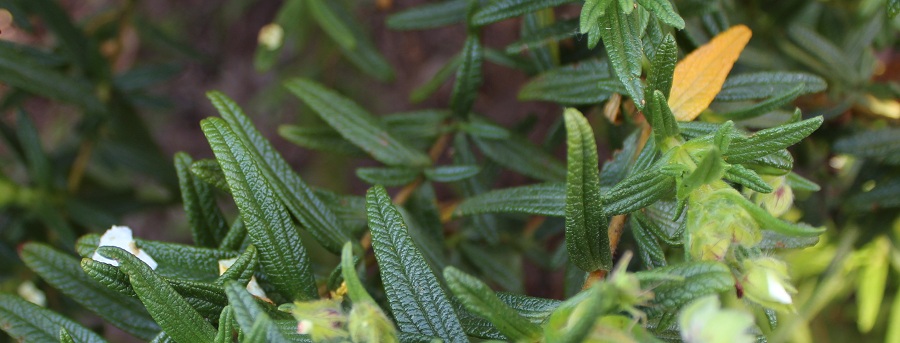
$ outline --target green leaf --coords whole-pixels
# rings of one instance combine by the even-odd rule
[[[130,297],[137,297],[128,279],[128,276],[118,269],[118,268],[108,264],[96,261],[90,258],[83,258],[80,263],[82,270],[90,277],[105,287],[115,291],[123,295]]]
[[[666,281],[654,288],[654,298],[651,309],[655,311],[675,312],[683,306],[694,299],[711,294],[715,294],[727,291],[733,291],[734,285],[734,279],[728,266],[720,262],[704,261],[682,263],[665,267],[654,269],[654,273],[667,274],[680,277],[684,279]]]
[[[725,159],[729,163],[733,164],[747,162],[771,154],[795,144],[804,138],[808,136],[822,124],[823,118],[820,116],[797,122],[758,131],[746,139],[733,139]]]
[[[661,43],[657,46],[651,62],[650,70],[647,77],[647,92],[652,94],[656,91],[661,92],[664,98],[668,97],[672,86],[674,71],[677,61],[677,47],[673,35],[668,34]]]
[[[179,181],[183,205],[195,244],[208,247],[218,247],[228,230],[228,225],[217,204],[213,191],[208,184],[202,181],[191,173],[189,169],[193,162],[190,156],[180,151],[175,156],[174,162]]]
[[[59,342],[62,343],[76,343],[74,340],[65,328],[60,328],[59,337]]]
[[[853,83],[862,76],[857,75],[853,72],[853,68],[847,67],[853,65],[844,54],[840,48],[836,46],[826,38],[820,35],[814,31],[799,25],[790,25],[787,30],[787,35],[792,41],[798,45],[814,60],[818,61],[823,67],[816,71],[823,75],[830,75],[846,82]]]
[[[411,103],[420,103],[439,90],[442,85],[456,72],[459,70],[463,60],[461,54],[455,55],[444,64],[428,81],[415,89],[411,92],[409,98]]]
[[[224,307],[220,315],[219,320],[219,324],[216,337],[214,343],[233,343],[233,333],[235,330],[235,326],[234,313],[230,305]]]
[[[669,0],[636,0],[642,7],[646,9],[661,21],[680,30],[685,29],[685,22],[675,10]]]
[[[893,19],[894,18],[900,13],[900,0],[888,0],[888,14],[889,18]]]
[[[605,15],[601,17],[600,32],[611,64],[616,75],[638,107],[642,108],[645,102],[642,83],[640,78],[641,72],[641,62],[643,58],[639,20],[639,12],[634,12],[626,15],[623,8],[617,8],[619,3],[615,2]]]
[[[519,100],[551,101],[567,105],[589,105],[597,104],[606,100],[614,93],[625,93],[626,90],[618,79],[611,74],[607,65],[604,61],[593,59],[554,69],[540,75],[531,80],[523,86],[518,95]]]
[[[456,79],[451,96],[451,102],[450,107],[455,115],[460,118],[467,117],[473,105],[478,93],[478,90],[482,82],[483,47],[478,34],[469,34],[466,40],[461,54],[462,58],[461,63],[456,74]]]
[[[139,338],[147,340],[156,335],[160,330],[159,326],[155,323],[139,301],[115,290],[100,284],[82,270],[79,261],[48,246],[38,243],[28,243],[21,248],[20,255],[24,263],[45,281],[82,306],[95,313],[108,322]]]
[[[218,275],[218,260],[236,257],[237,253],[233,251],[205,248],[179,244],[135,239],[137,246],[145,251],[158,262],[159,266],[155,272],[162,276],[198,280],[208,280],[215,279]],[[100,236],[96,234],[88,234],[79,239],[76,248],[81,256],[90,257],[97,248]]]
[[[97,334],[74,321],[52,311],[31,303],[19,297],[4,293],[0,293],[0,328],[16,340],[20,342],[53,343],[58,342],[60,329],[64,329],[79,342],[88,343],[105,343],[106,341]]]
[[[254,245],[250,244],[245,250],[224,273],[222,273],[216,281],[217,284],[223,284],[227,280],[236,280],[241,284],[246,285],[256,271],[258,262],[258,251]]]
[[[900,128],[887,128],[878,130],[868,130],[838,139],[834,144],[834,151],[885,162],[892,165],[900,165]]]
[[[422,255],[414,245],[400,214],[392,203],[384,187],[375,186],[367,192],[367,209],[372,237],[372,246],[379,266],[384,288],[396,322],[401,331],[439,337],[450,342],[463,342],[467,340],[455,312],[432,271],[428,266]]]
[[[801,72],[780,72],[760,72],[739,74],[728,78],[723,85],[721,90],[716,96],[715,101],[740,101],[772,98],[791,91],[795,88],[802,85],[800,94],[809,94],[824,91],[827,87],[825,80],[815,75]]]
[[[791,188],[795,190],[805,191],[812,192],[817,192],[821,190],[820,186],[814,182],[801,176],[798,174],[791,172],[786,176],[786,181]]]
[[[7,44],[0,44],[0,78],[6,85],[18,88],[55,100],[76,104],[92,112],[104,112],[104,106],[97,98],[89,82],[81,77],[66,75],[36,63],[32,58],[24,53],[17,45]]]
[[[344,242],[350,239],[349,232],[338,219],[331,209],[326,206],[306,183],[295,173],[284,159],[256,129],[237,104],[219,92],[210,92],[208,96],[221,115],[227,122],[237,139],[229,144],[236,148],[241,145],[245,146],[244,152],[255,161],[254,165],[260,170],[265,181],[291,213],[321,244],[332,252],[337,253]],[[250,163],[244,165],[250,168]]]
[[[353,156],[365,156],[364,151],[345,139],[336,131],[330,127],[304,127],[293,125],[281,125],[278,129],[279,135],[291,142],[299,146],[312,150],[337,153],[339,154]]]
[[[645,207],[668,195],[675,185],[675,180],[670,176],[664,174],[656,168],[651,168],[641,172],[632,174],[612,188],[608,193],[604,194],[602,200],[604,207],[607,216],[611,216],[629,213]]]
[[[579,28],[579,33],[586,34],[590,32],[599,25],[600,18],[606,15],[606,10],[614,0],[586,0],[580,13]],[[593,48],[593,44],[589,44],[587,48]]]
[[[354,102],[323,86],[310,80],[297,78],[287,82],[286,87],[315,111],[325,121],[339,132],[348,140],[364,150],[377,160],[389,165],[419,167],[426,166],[431,163],[427,155],[421,152],[413,150],[391,136],[377,121],[374,117]]]
[[[338,45],[343,51],[345,56],[361,71],[382,81],[387,81],[395,77],[392,67],[380,54],[371,41],[364,33],[365,29],[361,27],[349,10],[345,8],[342,2],[322,0],[304,1],[308,4],[312,16],[322,28]]]
[[[762,240],[758,245],[759,248],[764,250],[787,249],[801,249],[811,247],[815,245],[819,242],[819,237],[799,237],[781,234],[773,231],[762,231],[763,236]]]
[[[471,25],[481,26],[533,12],[545,8],[553,7],[567,3],[574,2],[574,0],[497,0],[489,3],[477,9],[471,19]]]
[[[201,121],[201,126],[226,176],[242,219],[247,228],[250,239],[259,250],[261,267],[277,290],[286,296],[303,300],[316,298],[318,294],[309,259],[301,242],[299,235],[283,205],[276,200],[272,184],[262,175],[262,171],[247,149],[225,121],[217,118],[208,118]]]
[[[507,45],[504,51],[508,54],[517,54],[539,48],[551,46],[562,40],[575,36],[578,32],[578,21],[574,19],[562,20],[536,30],[527,35],[523,35],[519,40]]]
[[[255,331],[262,331],[255,334],[262,335],[265,339],[261,342],[287,342],[289,341],[277,327],[270,318],[257,303],[254,297],[242,286],[236,282],[225,282],[225,290],[229,303],[234,313],[234,317],[238,325],[245,334],[249,334]]]
[[[230,193],[230,189],[225,179],[224,174],[218,162],[213,159],[202,159],[204,160],[199,160],[192,163],[190,169],[194,175],[204,182],[226,192]]]
[[[532,297],[516,294],[499,292],[495,294],[503,304],[513,310],[520,316],[525,318],[534,325],[541,325],[560,304],[559,300]],[[487,339],[507,340],[510,339],[497,330],[496,326],[483,317],[470,312],[464,307],[462,303],[457,302],[455,305],[464,329],[468,335]]]
[[[515,135],[506,140],[492,140],[473,137],[474,141],[482,152],[490,159],[507,168],[527,176],[546,181],[563,181],[566,176],[565,166],[554,157],[526,139]]]
[[[449,0],[442,2],[417,6],[394,14],[388,17],[386,21],[389,28],[396,30],[418,30],[434,28],[454,24],[466,20],[466,11],[468,7],[468,0]]]
[[[566,188],[564,183],[546,183],[495,190],[464,199],[456,208],[454,212],[454,216],[464,216],[487,213],[520,213],[559,217],[565,217],[566,199]]]
[[[676,119],[670,108],[666,99],[662,92],[655,89],[651,96],[648,112],[649,116],[647,118],[652,127],[655,142],[658,147],[665,149],[672,146],[669,140],[673,137],[678,137],[679,131]]]
[[[598,270],[610,270],[612,263],[608,236],[605,232],[606,221],[604,217],[600,189],[597,149],[593,132],[587,119],[578,111],[570,108],[565,110],[564,116],[567,135],[567,174],[566,185],[565,229],[566,245],[570,259],[575,265],[587,272]]]
[[[726,180],[740,184],[754,191],[762,193],[770,193],[775,190],[767,183],[754,171],[739,164],[734,164],[728,168],[724,176]]]
[[[430,180],[437,182],[454,182],[466,179],[477,175],[481,170],[479,166],[475,165],[449,165],[426,169],[425,172],[425,176]]]
[[[510,246],[514,244],[505,246],[493,244],[483,245],[476,244],[476,242],[466,241],[458,246],[458,250],[463,258],[471,263],[476,271],[485,278],[485,282],[490,282],[510,292],[520,294],[525,292],[523,265],[525,257],[521,252],[522,248]]]
[[[633,215],[630,219],[630,230],[635,241],[638,246],[638,255],[643,263],[645,268],[650,269],[654,269],[659,267],[663,267],[667,265],[665,253],[656,238],[647,230],[643,226]]]
[[[499,220],[497,216],[492,214],[482,214],[473,217],[464,223],[489,243],[494,244],[499,243],[499,235],[498,228]],[[478,164],[473,150],[469,144],[468,137],[464,132],[459,132],[454,136],[453,145],[454,152],[453,157],[453,162],[457,164]],[[455,183],[460,189],[463,197],[472,197],[483,193],[489,190],[488,181],[478,177],[474,177]]]
[[[771,98],[759,103],[737,110],[721,114],[722,117],[731,120],[744,120],[754,118],[768,113],[790,103],[800,95],[805,87],[802,84],[789,91]]]
[[[181,296],[159,276],[145,264],[130,253],[116,247],[99,247],[100,254],[119,262],[119,269],[129,276],[130,282],[135,292],[144,304],[150,314],[163,330],[176,341],[193,342],[208,342],[214,339],[216,331],[198,312],[191,307],[185,299]]]
[[[443,122],[452,114],[449,110],[433,109],[425,109],[415,111],[389,114],[380,118],[382,123],[386,126],[389,133],[396,137],[408,142],[412,142],[416,139],[424,139],[429,141],[444,132]]]
[[[489,287],[478,279],[463,272],[453,267],[446,267],[444,271],[444,276],[450,289],[454,294],[464,305],[467,309],[487,319],[503,334],[509,339],[517,341],[535,341],[540,339],[542,333],[540,327],[530,322],[503,303]]]
[[[422,171],[416,168],[398,167],[362,167],[356,169],[356,175],[361,179],[373,185],[378,184],[389,187],[400,186],[413,182]]]
[[[503,127],[492,123],[474,115],[469,122],[460,122],[459,127],[460,131],[465,132],[472,135],[472,136],[489,139],[496,139],[501,140],[508,139],[511,135],[510,131]]]

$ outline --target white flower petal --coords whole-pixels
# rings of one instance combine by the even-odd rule
[[[767,276],[767,281],[769,294],[771,298],[783,304],[791,304],[793,299],[782,284],[777,276],[770,272]]]
[[[142,250],[137,247],[133,238],[132,230],[126,226],[113,226],[101,236],[98,247],[107,246],[112,246],[121,248],[129,252],[148,265],[150,268],[155,270],[159,265],[152,257]],[[92,256],[93,260],[115,266],[118,266],[118,262],[114,260],[105,257],[96,252]]]

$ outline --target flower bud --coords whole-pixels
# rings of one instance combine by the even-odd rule
[[[780,311],[794,312],[792,295],[798,292],[790,283],[787,271],[787,266],[784,262],[772,257],[760,257],[762,258],[744,260],[742,265],[743,269],[743,275],[740,281],[744,291],[744,295],[750,300],[763,306]]]
[[[348,338],[349,334],[346,329],[347,317],[343,312],[339,301],[328,299],[304,302],[295,302],[292,314],[298,321],[298,333],[310,335],[310,338],[315,342]]]
[[[765,209],[774,217],[779,217],[786,213],[792,207],[794,196],[792,189],[788,184],[785,176],[762,176],[760,177],[774,189],[771,193],[760,193],[752,191],[747,192],[751,200]]]
[[[682,338],[685,343],[751,343],[757,340],[750,332],[754,322],[753,316],[749,313],[735,309],[722,309],[718,297],[714,295],[710,295],[695,300],[683,308],[679,314],[679,325]]]
[[[375,303],[368,302],[360,302],[354,304],[349,316],[349,332],[353,342],[360,343],[398,342],[396,330],[393,324]]]
[[[732,244],[739,244],[745,246],[754,246],[761,241],[762,235],[755,219],[741,207],[732,200],[722,196],[717,192],[738,192],[733,189],[729,188],[714,192],[706,193],[698,192],[696,196],[692,196],[690,200],[687,219],[687,233],[689,234],[688,249],[692,257],[702,260],[722,260]]]

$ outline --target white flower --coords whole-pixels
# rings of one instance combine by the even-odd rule
[[[258,283],[254,276],[252,276],[246,287],[249,293],[264,300],[271,302],[264,291]],[[219,271],[219,275],[223,274],[236,262],[237,258],[218,260]]]
[[[137,247],[132,234],[132,230],[126,226],[113,226],[101,236],[98,247],[107,246],[112,246],[121,248],[129,252],[148,265],[152,269],[156,269],[158,264],[153,258],[141,249]],[[118,262],[114,260],[105,257],[96,252],[92,256],[93,260],[115,266],[118,266]]]

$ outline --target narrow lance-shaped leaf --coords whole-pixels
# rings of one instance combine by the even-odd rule
[[[684,29],[685,25],[685,22],[675,10],[669,0],[636,0],[639,4],[657,17],[661,21],[669,25],[678,29]]]
[[[804,86],[802,83],[791,90],[773,97],[762,102],[737,110],[721,114],[721,116],[729,120],[744,120],[754,118],[771,112],[789,103],[798,97],[803,92]]]
[[[354,18],[343,2],[323,0],[309,0],[304,2],[308,4],[312,16],[329,36],[337,42],[339,47],[343,50],[344,56],[364,73],[368,74],[382,81],[387,81],[395,77],[391,66],[378,51]]]
[[[502,302],[488,286],[476,278],[453,267],[446,267],[444,271],[444,276],[447,281],[448,286],[454,294],[463,304],[469,310],[489,320],[499,331],[510,339],[516,341],[536,341],[540,339],[542,332],[540,327],[532,323]]]
[[[545,8],[552,7],[571,2],[575,0],[499,0],[480,7],[474,14],[471,20],[473,25],[480,26],[519,16]]]
[[[277,290],[287,296],[303,300],[316,298],[318,294],[309,259],[300,239],[299,234],[290,219],[284,206],[276,200],[271,184],[264,178],[259,167],[237,136],[222,119],[208,118],[201,122],[201,126],[226,176],[242,219],[247,228],[250,239],[259,250],[261,267]]]
[[[289,341],[279,329],[275,325],[269,317],[257,303],[253,296],[237,282],[227,281],[225,284],[225,292],[228,298],[228,301],[234,313],[234,318],[245,335],[255,331],[260,335],[266,338],[263,341],[279,343]],[[261,318],[263,322],[260,324]],[[256,327],[259,325],[263,327]]]
[[[16,340],[20,342],[54,343],[58,342],[60,329],[64,329],[79,342],[92,343],[106,343],[104,339],[91,330],[84,327],[72,320],[50,310],[31,303],[17,296],[0,292],[0,328]]]
[[[182,152],[175,154],[175,166],[179,181],[183,205],[195,244],[208,247],[217,247],[225,236],[228,226],[216,202],[213,191],[210,186],[191,173],[190,167],[193,162],[190,156]]]
[[[570,105],[580,105],[597,104],[608,99],[614,93],[625,93],[626,90],[617,77],[610,74],[606,61],[592,59],[550,70],[532,79],[522,87],[518,95],[519,100],[531,100],[550,101]]]
[[[477,32],[469,33],[462,51],[462,61],[456,74],[456,81],[453,88],[450,106],[454,113],[458,117],[467,117],[473,105],[482,81],[482,73],[483,47]]]
[[[743,25],[737,25],[714,37],[711,41],[690,53],[675,68],[672,88],[668,101],[670,107],[678,120],[683,121],[691,121],[707,108],[721,88],[728,74],[752,35],[750,29]]]
[[[379,184],[387,187],[400,186],[407,184],[413,181],[421,174],[421,170],[415,168],[397,167],[362,167],[356,169],[356,175],[361,179],[371,184]]]
[[[530,141],[522,137],[515,135],[506,140],[495,140],[473,137],[473,140],[484,154],[492,160],[505,167],[527,176],[546,181],[562,181],[565,177],[565,167],[552,155],[544,151]]]
[[[676,66],[677,58],[677,48],[673,35],[666,35],[665,39],[657,47],[651,62],[651,66],[647,78],[647,84],[648,93],[652,94],[656,91],[661,92],[664,97],[669,97],[673,80],[673,74]]]
[[[37,243],[28,243],[23,246],[20,251],[21,258],[30,269],[38,274],[44,280],[67,296],[98,315],[108,322],[141,339],[149,339],[156,335],[160,330],[159,326],[155,323],[139,301],[116,290],[105,287],[83,271],[78,260],[43,244]]]
[[[348,140],[364,150],[377,160],[389,165],[410,166],[428,166],[431,162],[429,157],[423,153],[410,148],[393,137],[367,111],[351,100],[319,84],[307,79],[294,79],[286,83],[287,88],[315,111],[319,116]]]
[[[437,3],[417,6],[394,14],[388,17],[386,21],[389,28],[396,30],[419,30],[439,27],[464,21],[466,17],[466,10],[468,7],[468,0],[450,0]]]
[[[610,61],[616,75],[638,107],[642,108],[645,104],[643,86],[640,78],[641,72],[641,62],[643,58],[641,39],[638,23],[638,11],[627,15],[617,2],[614,2],[605,15],[600,18],[600,33]]]
[[[319,199],[311,188],[295,173],[284,159],[260,133],[236,103],[221,93],[211,91],[207,95],[243,145],[247,147],[246,151],[256,162],[267,182],[272,185],[272,189],[284,205],[320,243],[334,253],[339,251],[342,244],[348,240],[350,236],[347,230],[328,206]]]
[[[733,164],[746,162],[771,154],[795,144],[812,133],[822,125],[824,119],[821,117],[815,117],[809,119],[772,128],[761,130],[755,133],[749,138],[740,140],[733,140],[730,146],[726,157],[726,161]]]
[[[474,176],[480,172],[480,168],[476,165],[451,165],[449,166],[443,166],[427,169],[424,172],[426,177],[430,180],[438,182],[453,182],[463,180]]]
[[[780,72],[766,72],[746,73],[732,76],[727,78],[721,90],[716,96],[715,101],[741,101],[771,98],[790,91],[799,85],[803,85],[802,95],[826,90],[827,84],[824,79],[812,74],[797,72]]]
[[[664,151],[674,144],[669,142],[672,137],[678,138],[679,131],[676,120],[666,101],[665,97],[661,91],[655,90],[652,95],[648,113],[649,115],[648,120],[652,127],[654,139],[656,142],[656,146]]]
[[[394,317],[401,331],[441,338],[449,342],[466,342],[467,338],[449,300],[444,293],[442,288],[421,254],[414,245],[400,214],[391,202],[386,190],[382,187],[376,186],[369,190],[366,197],[369,224],[372,235],[372,245],[379,267],[386,294]]]
[[[565,217],[566,191],[565,183],[547,183],[508,188],[495,190],[464,199],[455,209],[454,216],[465,216],[486,213],[517,213],[561,217]]]
[[[568,146],[567,157],[568,165],[566,193],[566,218],[565,227],[566,245],[571,261],[584,271],[609,270],[612,266],[609,238],[605,231],[605,220],[601,201],[597,152],[595,139],[588,120],[578,111],[570,108],[564,112]]]
[[[579,24],[579,33],[586,34],[590,32],[592,28],[596,27],[600,18],[605,15],[608,7],[613,0],[586,0],[581,10]],[[589,44],[588,48],[593,48],[593,46]]]
[[[135,292],[144,304],[150,314],[163,330],[176,341],[187,342],[208,342],[214,339],[216,332],[212,325],[208,322],[181,296],[159,276],[145,264],[130,253],[115,247],[100,247],[98,251],[104,256],[118,261],[123,272],[128,275],[131,284]]]

